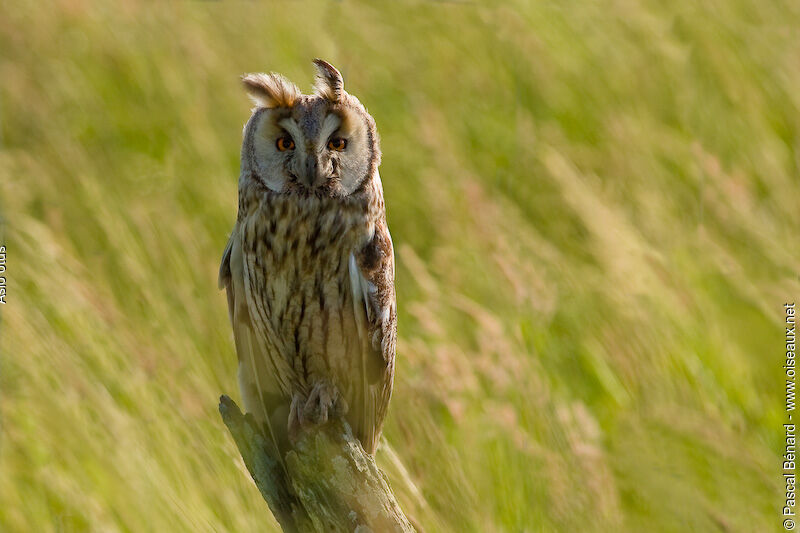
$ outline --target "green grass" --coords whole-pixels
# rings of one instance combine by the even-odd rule
[[[800,171],[800,9],[796,2],[744,0],[534,3],[342,2],[110,4],[7,2],[0,16],[0,191],[9,280],[0,336],[0,531],[260,531],[276,527],[215,411],[220,392],[238,397],[235,356],[224,296],[216,290],[217,263],[235,218],[239,143],[249,104],[237,81],[240,73],[275,69],[308,89],[314,56],[329,59],[376,118],[385,152],[381,169],[397,256],[397,289],[400,315],[396,385],[384,435],[408,473],[404,477],[386,449],[378,454],[407,511],[431,531],[768,531],[780,529],[782,425],[782,303],[800,296]]]

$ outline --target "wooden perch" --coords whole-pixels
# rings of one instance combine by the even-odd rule
[[[303,533],[308,532],[353,531],[360,533],[372,532],[414,532],[413,528],[399,506],[384,474],[378,469],[372,456],[366,453],[344,419],[335,419],[302,435],[284,458],[285,467],[275,458],[269,455],[266,441],[251,415],[243,415],[234,401],[222,395],[219,407],[223,420],[233,437],[244,461],[258,488],[284,531]]]

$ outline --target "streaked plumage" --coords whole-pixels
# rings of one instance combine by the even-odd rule
[[[282,451],[288,446],[290,424],[294,431],[305,423],[325,421],[329,408],[343,413],[368,453],[375,451],[392,390],[396,331],[393,251],[385,215],[382,186],[378,172],[380,153],[374,121],[355,97],[345,92],[340,74],[331,66],[317,59],[318,79],[314,95],[304,95],[292,84],[276,74],[247,75],[243,82],[257,105],[245,128],[240,179],[238,218],[222,260],[219,285],[226,288],[239,363],[239,379],[245,408],[266,424],[270,437]]]

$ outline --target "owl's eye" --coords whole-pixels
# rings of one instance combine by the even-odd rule
[[[276,146],[279,151],[283,151],[292,150],[295,148],[295,144],[293,140],[290,136],[287,136],[278,138],[276,142]]]
[[[344,150],[347,144],[346,139],[340,138],[334,138],[329,141],[328,146],[330,150],[340,151]]]

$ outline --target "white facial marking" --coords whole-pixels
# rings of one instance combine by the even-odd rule
[[[320,151],[327,148],[327,144],[331,136],[335,133],[342,123],[341,118],[335,114],[328,114],[324,119],[320,130],[320,134],[317,142],[318,150]]]
[[[302,146],[305,144],[306,140],[301,130],[295,120],[291,117],[287,117],[279,121],[278,125],[282,127],[285,131],[289,133],[295,142],[296,146]]]

